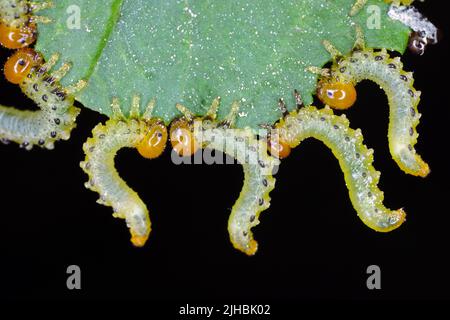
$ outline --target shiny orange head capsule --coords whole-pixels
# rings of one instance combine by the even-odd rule
[[[30,72],[31,68],[42,63],[42,58],[35,50],[28,48],[17,50],[6,62],[4,68],[4,73],[7,80],[13,84],[17,84],[21,83]]]
[[[10,26],[0,23],[0,44],[5,47],[9,49],[18,49],[26,47],[32,44],[36,39],[36,26],[33,24],[20,28]]]
[[[338,82],[334,83],[330,82],[324,82],[319,84],[318,91],[318,96],[321,101],[325,104],[335,109],[344,110],[350,108],[356,102],[357,96],[356,90],[353,84],[349,83],[344,83]]]
[[[171,126],[170,131],[170,138],[173,149],[181,156],[190,156],[197,152],[199,146],[195,140],[193,133],[191,130],[191,124],[185,119],[179,119],[174,122]]]
[[[151,123],[149,130],[142,141],[138,144],[137,149],[140,154],[145,158],[150,159],[154,159],[158,157],[162,154],[165,149],[168,137],[167,127],[161,122],[158,121],[152,124]]]
[[[267,142],[268,142],[268,146],[270,154],[275,157],[279,159],[283,159],[288,157],[289,156],[291,152],[291,148],[289,144],[288,144],[283,140],[278,137],[270,137]]]

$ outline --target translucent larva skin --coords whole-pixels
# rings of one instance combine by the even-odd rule
[[[209,148],[218,150],[234,158],[242,165],[244,172],[244,182],[242,190],[238,199],[232,208],[228,223],[228,229],[231,242],[235,248],[249,255],[254,255],[258,248],[258,244],[254,239],[251,229],[255,226],[259,224],[259,217],[261,212],[269,208],[270,204],[269,192],[273,190],[276,181],[272,175],[274,168],[280,161],[268,155],[267,150],[267,144],[262,140],[258,140],[251,129],[236,129],[224,128],[214,122],[210,122],[204,123],[200,120],[196,120],[194,133],[196,141],[200,142],[203,148]]]
[[[378,84],[385,92],[388,98],[390,109],[390,118],[388,135],[390,150],[393,158],[404,172],[412,175],[426,177],[430,171],[429,167],[415,151],[414,146],[417,143],[418,135],[416,128],[419,123],[420,115],[417,108],[420,100],[420,92],[415,90],[413,86],[414,81],[412,73],[403,71],[403,65],[399,58],[391,58],[384,49],[378,53],[370,49],[356,50],[349,56],[344,57],[334,64],[331,71],[333,81],[339,81],[350,82],[355,85],[360,81],[368,79]]]
[[[28,25],[30,20],[30,14],[32,10],[32,6],[30,5],[30,1],[26,0],[0,0],[0,22],[6,25],[17,28],[21,28]]]
[[[54,149],[54,142],[58,140],[69,140],[72,129],[76,126],[75,120],[81,110],[74,106],[74,96],[65,89],[60,86],[58,80],[48,73],[48,69],[52,66],[45,65],[40,67],[33,67],[30,72],[19,85],[26,96],[34,101],[40,109],[39,111],[25,111],[19,110],[9,107],[0,106],[0,137],[7,141],[12,141],[17,143],[28,150],[31,150],[34,145],[50,149]],[[52,60],[51,65],[56,62]],[[55,56],[53,60],[57,59]]]
[[[147,207],[139,197],[137,193],[133,191],[119,175],[115,167],[114,159],[118,151],[123,148],[136,148],[142,141],[148,128],[145,122],[135,119],[111,119],[104,125],[100,124],[95,127],[93,131],[93,137],[88,139],[83,148],[86,155],[85,161],[81,163],[81,168],[89,175],[89,181],[85,184],[86,188],[98,193],[100,196],[98,203],[113,207],[114,213],[114,217],[125,219],[130,230],[132,243],[138,247],[143,246],[147,240],[151,230],[151,225]]]
[[[319,140],[329,147],[339,162],[344,175],[352,203],[362,221],[371,228],[380,232],[389,232],[399,227],[405,221],[405,212],[401,209],[394,211],[385,208],[383,204],[384,195],[377,186],[380,175],[372,166],[373,158],[373,151],[367,148],[363,143],[363,138],[360,130],[354,130],[349,127],[349,122],[345,116],[335,116],[330,108],[319,110],[314,107],[310,106],[291,113],[276,126],[282,139],[294,147],[298,146],[302,141],[308,138],[314,138]]]

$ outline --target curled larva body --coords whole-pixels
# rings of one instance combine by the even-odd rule
[[[377,186],[380,174],[372,167],[373,157],[373,151],[364,146],[362,135],[359,130],[352,130],[349,126],[349,122],[344,116],[340,117],[334,115],[330,108],[319,110],[314,107],[310,106],[291,113],[278,123],[276,127],[281,138],[294,148],[307,138],[314,138],[321,141],[330,148],[339,162],[344,175],[352,203],[362,221],[371,228],[380,232],[388,232],[400,226],[405,221],[405,214],[402,209],[391,211],[383,206],[383,194]]]
[[[384,49],[378,53],[370,49],[365,49],[361,51],[357,50],[347,57],[344,57],[334,64],[331,71],[331,75],[332,81],[338,81],[350,82],[356,85],[360,81],[368,79],[378,84],[385,92],[388,98],[390,109],[390,118],[388,135],[390,150],[393,158],[402,170],[409,174],[423,177],[427,176],[430,170],[429,167],[415,151],[414,146],[417,143],[418,135],[416,128],[419,123],[420,115],[417,108],[420,100],[420,92],[415,90],[413,86],[414,80],[412,74],[402,70],[403,66],[399,58],[391,58]]]
[[[114,159],[118,151],[123,148],[136,148],[145,137],[146,127],[144,121],[133,119],[111,119],[104,125],[100,124],[95,127],[93,131],[93,137],[87,140],[83,147],[86,157],[85,161],[81,163],[81,168],[89,175],[89,180],[86,184],[87,188],[100,194],[99,203],[104,205],[113,207],[115,217],[125,219],[130,230],[132,243],[136,246],[143,246],[150,234],[151,226],[147,208],[137,194],[120,177],[115,167]]]
[[[198,121],[194,132],[197,141],[201,141],[202,147],[218,150],[234,158],[242,165],[244,172],[244,181],[242,190],[239,197],[232,208],[228,223],[228,229],[231,242],[235,248],[249,255],[255,255],[258,246],[250,229],[259,224],[259,217],[261,212],[269,208],[270,204],[269,192],[275,187],[275,180],[272,175],[275,166],[279,165],[279,160],[267,154],[267,144],[262,140],[258,140],[251,129],[236,129],[226,128],[218,126],[213,128],[203,127],[202,123]]]
[[[47,63],[39,67],[34,67],[19,85],[24,93],[26,95],[36,103],[40,110],[36,111],[25,111],[19,110],[9,107],[0,106],[0,137],[5,141],[12,141],[20,144],[29,151],[35,145],[49,149],[53,149],[55,141],[69,139],[71,130],[76,126],[75,120],[80,110],[74,106],[74,93],[82,89],[86,83],[82,81],[70,88],[61,88],[59,81],[71,67],[66,63],[59,70],[51,74],[47,72],[57,61],[57,55],[54,55]]]

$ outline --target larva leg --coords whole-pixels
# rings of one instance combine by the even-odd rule
[[[233,104],[231,112],[224,121],[220,122],[215,121],[219,100],[215,100],[206,118],[194,120],[194,136],[203,148],[208,148],[218,150],[234,158],[243,166],[244,174],[244,181],[243,188],[239,197],[232,209],[228,224],[230,239],[235,248],[249,255],[254,255],[257,250],[257,243],[254,239],[251,229],[259,223],[259,214],[270,206],[269,192],[274,189],[275,181],[272,175],[274,167],[279,164],[278,160],[267,154],[267,147],[264,141],[258,141],[251,129],[233,129],[239,104]]]
[[[99,203],[113,208],[115,217],[125,219],[130,230],[131,236],[131,241],[135,246],[140,247],[144,245],[151,231],[151,225],[147,208],[139,197],[121,178],[115,168],[114,159],[117,152],[123,148],[137,148],[145,139],[148,133],[152,131],[151,112],[147,112],[153,107],[153,103],[149,105],[144,117],[139,117],[139,99],[136,95],[133,100],[132,114],[136,118],[125,118],[122,113],[117,99],[113,99],[112,108],[114,116],[105,125],[99,124],[93,131],[93,137],[88,139],[83,148],[86,155],[85,161],[81,163],[81,168],[89,175],[89,180],[86,184],[87,188],[100,194]]]
[[[383,194],[377,187],[380,174],[372,167],[373,157],[373,151],[368,149],[363,143],[363,138],[360,130],[352,130],[349,126],[349,121],[343,116],[339,117],[334,115],[330,108],[319,110],[311,106],[292,113],[275,126],[281,138],[295,148],[304,140],[311,137],[321,141],[330,148],[338,160],[343,171],[352,203],[362,221],[371,228],[380,232],[388,232],[400,226],[405,221],[405,214],[403,210],[391,211],[383,206]]]
[[[66,64],[52,74],[47,72],[56,62],[59,56],[53,55],[49,61],[40,67],[34,67],[20,84],[22,91],[37,104],[40,110],[36,111],[25,111],[19,110],[9,107],[0,106],[0,138],[6,141],[12,141],[20,144],[29,151],[35,145],[49,149],[53,149],[55,141],[69,139],[71,130],[76,126],[75,120],[80,110],[74,106],[74,93],[81,90],[86,84],[85,80],[75,84],[69,93],[66,89],[61,87],[58,80],[69,70],[70,66]]]
[[[417,108],[420,100],[420,92],[415,90],[413,86],[414,81],[412,73],[402,71],[403,65],[399,58],[391,58],[385,49],[378,52],[365,48],[361,29],[357,27],[357,36],[356,49],[348,56],[342,56],[328,41],[324,41],[324,45],[333,57],[334,62],[328,76],[322,77],[321,82],[325,83],[325,87],[340,84],[348,84],[352,88],[362,80],[370,80],[378,84],[385,92],[388,98],[390,109],[390,117],[388,134],[390,151],[393,158],[404,172],[412,175],[424,177],[428,175],[430,171],[429,167],[415,151],[414,146],[417,142],[418,136],[416,128],[419,123],[420,115]]]
[[[354,16],[359,13],[366,4],[368,0],[356,0],[356,1],[352,8],[351,7],[350,16]]]

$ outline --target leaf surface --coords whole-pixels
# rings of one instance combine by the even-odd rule
[[[316,85],[317,77],[304,69],[309,66],[324,66],[330,59],[321,42],[328,39],[343,53],[349,52],[355,40],[355,23],[363,26],[368,46],[403,52],[406,47],[410,30],[387,16],[388,5],[382,0],[371,0],[363,11],[354,18],[347,16],[354,0],[102,0],[55,0],[55,7],[41,13],[53,19],[53,23],[39,26],[37,49],[47,58],[54,52],[60,53],[63,61],[71,61],[74,67],[62,82],[66,85],[81,79],[88,79],[89,85],[76,98],[86,107],[110,116],[110,104],[112,97],[119,97],[125,114],[129,111],[132,96],[137,93],[142,96],[143,106],[152,99],[156,99],[155,115],[169,122],[180,115],[175,103],[184,104],[196,114],[204,114],[214,98],[221,96],[220,117],[228,112],[233,101],[239,101],[241,105],[237,126],[257,128],[259,124],[270,124],[279,119],[278,100],[283,97],[291,110],[295,105],[293,90],[298,89],[306,104],[311,104]],[[380,18],[380,29],[368,29],[378,14]],[[75,28],[79,9],[80,29]]]

